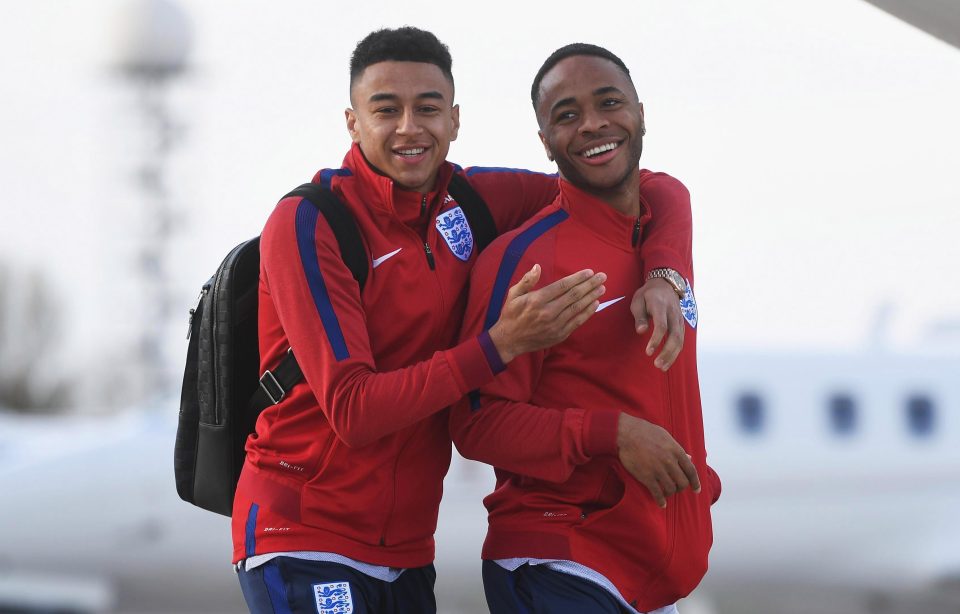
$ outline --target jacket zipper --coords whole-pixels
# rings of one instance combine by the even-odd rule
[[[668,505],[667,515],[668,532],[670,543],[666,554],[661,565],[661,574],[665,570],[670,563],[673,557],[676,543],[676,528],[678,512],[678,505],[675,500],[672,505]],[[675,415],[672,399],[672,390],[671,373],[668,371],[665,375],[665,406],[668,412],[667,421],[669,426],[668,431],[672,433],[676,432]]]
[[[427,261],[430,269],[433,271],[435,270],[435,262],[434,258],[433,253],[428,243],[425,240],[424,244],[424,248]]]
[[[635,247],[637,246],[639,240],[641,227],[641,221],[639,215],[636,220],[633,228],[632,239],[632,246]]]
[[[426,216],[427,210],[427,196],[424,194],[422,197],[420,212],[420,216],[423,218],[427,217]]]

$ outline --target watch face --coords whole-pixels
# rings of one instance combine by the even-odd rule
[[[686,287],[686,283],[684,278],[677,272],[672,270],[668,272],[668,276],[670,280],[676,287],[680,291],[685,291]]]

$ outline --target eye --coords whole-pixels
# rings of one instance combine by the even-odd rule
[[[382,107],[374,108],[374,113],[378,115],[388,115],[396,113],[399,110],[395,107],[391,106],[386,106]]]
[[[622,99],[612,98],[608,98],[601,101],[601,106],[609,108],[617,106],[622,103]]]
[[[574,111],[569,110],[557,113],[554,119],[555,123],[564,123],[575,119],[577,115]]]
[[[418,113],[425,114],[436,114],[440,112],[440,108],[432,105],[423,105],[417,108]]]

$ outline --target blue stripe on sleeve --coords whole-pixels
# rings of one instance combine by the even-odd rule
[[[255,502],[250,508],[245,528],[245,550],[247,558],[255,555],[256,545],[256,537],[255,530],[259,506]]]
[[[524,253],[533,242],[549,230],[569,217],[566,211],[560,209],[543,218],[513,238],[504,253],[496,276],[483,330],[488,330],[498,320],[509,286],[510,281]]]
[[[567,219],[570,215],[565,211],[560,209],[540,220],[513,238],[504,253],[496,276],[483,330],[489,330],[499,318],[506,295],[509,289],[509,283],[524,253],[533,242],[552,228]],[[479,391],[475,390],[468,394],[471,411],[478,411],[481,407]]]
[[[304,198],[299,204],[296,216],[296,233],[301,261],[309,288],[335,358],[339,361],[350,357],[340,325],[335,313],[320,269],[315,237],[318,218],[320,214],[319,209]]]

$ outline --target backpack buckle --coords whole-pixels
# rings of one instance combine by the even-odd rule
[[[285,391],[276,378],[270,370],[266,370],[259,380],[260,386],[264,391],[274,406],[277,404],[285,397]]]

